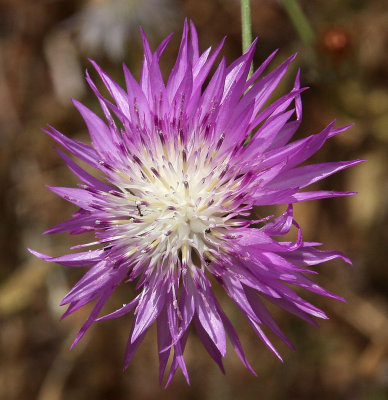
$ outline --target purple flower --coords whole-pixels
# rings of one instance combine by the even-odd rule
[[[272,72],[262,77],[275,52],[248,79],[248,74],[254,53],[255,43],[239,58],[228,67],[222,58],[213,76],[208,76],[223,43],[212,53],[210,48],[200,55],[195,25],[185,23],[179,54],[166,85],[161,76],[159,59],[170,38],[165,39],[153,54],[143,32],[145,56],[139,84],[124,64],[126,91],[91,61],[114,101],[103,98],[88,74],[86,79],[99,100],[106,122],[79,102],[73,101],[85,121],[91,136],[92,146],[70,139],[51,127],[46,132],[71,153],[97,170],[101,179],[93,177],[58,149],[59,154],[83,183],[77,188],[51,187],[52,191],[80,208],[71,219],[50,229],[46,233],[69,232],[73,235],[94,230],[96,241],[79,247],[100,245],[97,249],[52,258],[31,250],[37,257],[72,267],[91,267],[60,303],[69,305],[64,317],[88,303],[95,301],[93,310],[74,341],[74,346],[94,321],[116,318],[134,310],[134,318],[125,356],[125,368],[152,324],[156,322],[161,381],[171,350],[173,354],[167,385],[179,366],[188,382],[188,375],[183,356],[190,325],[194,326],[203,345],[223,371],[222,358],[226,352],[226,335],[245,366],[254,373],[245,356],[236,332],[212,291],[211,276],[218,282],[243,313],[261,340],[280,358],[278,353],[262,330],[264,324],[286,343],[292,346],[264,306],[264,299],[313,324],[313,317],[326,318],[325,313],[296,294],[289,285],[299,286],[318,294],[342,300],[308,279],[307,274],[316,273],[308,267],[336,258],[351,263],[342,253],[317,249],[318,244],[303,241],[301,231],[293,216],[293,203],[309,200],[351,195],[351,192],[315,191],[299,191],[311,184],[362,161],[357,160],[298,166],[319,150],[327,139],[346,130],[348,126],[335,128],[333,123],[318,133],[290,143],[301,121],[302,107],[298,72],[292,91],[263,108],[295,56],[291,57]],[[118,285],[135,281],[138,294],[119,309],[99,318],[100,310]],[[286,204],[286,211],[277,218],[255,219],[252,211],[255,206]],[[293,226],[299,232],[296,242],[280,241],[274,238],[287,234]]]

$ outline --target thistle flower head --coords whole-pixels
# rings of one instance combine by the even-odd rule
[[[285,342],[291,345],[267,310],[263,298],[309,322],[313,322],[313,317],[327,318],[323,312],[299,296],[289,285],[298,286],[321,295],[341,299],[313,282],[305,275],[316,272],[307,268],[336,257],[351,262],[339,252],[318,250],[316,243],[304,242],[299,224],[293,219],[293,202],[348,195],[352,192],[304,191],[300,190],[336,172],[356,164],[359,160],[298,166],[319,150],[327,139],[346,130],[348,126],[336,128],[331,124],[320,132],[299,140],[291,141],[301,121],[302,110],[299,72],[292,91],[264,107],[294,56],[264,76],[264,72],[275,52],[248,78],[255,45],[228,67],[223,58],[210,78],[209,73],[222,47],[222,42],[212,53],[210,48],[200,55],[195,25],[185,23],[179,54],[167,82],[163,81],[159,66],[159,59],[168,42],[168,37],[153,53],[143,32],[145,56],[139,84],[124,64],[126,89],[122,88],[92,61],[112,99],[103,97],[89,76],[87,80],[98,99],[105,117],[104,121],[81,103],[73,101],[88,126],[92,146],[68,138],[50,126],[47,132],[68,151],[97,170],[99,179],[89,174],[64,153],[57,151],[82,182],[78,188],[51,187],[53,191],[80,208],[71,219],[51,229],[46,233],[95,231],[95,249],[53,258],[33,251],[39,258],[73,267],[91,267],[60,303],[69,304],[66,315],[95,300],[95,306],[75,340],[75,345],[94,321],[115,318],[134,311],[134,318],[125,357],[126,367],[150,326],[156,322],[160,363],[160,380],[164,374],[170,352],[174,354],[167,385],[179,366],[188,381],[188,376],[183,356],[189,328],[193,324],[206,349],[223,371],[222,358],[226,352],[226,334],[246,367],[253,371],[245,356],[236,332],[212,291],[211,279],[218,282],[243,313],[257,334],[276,355],[281,358],[261,328],[265,325]],[[119,309],[105,316],[98,317],[102,308],[117,286],[136,280],[137,295]],[[254,216],[253,206],[286,204],[284,213],[277,218],[269,217],[259,220]],[[275,238],[287,234],[294,225],[299,235],[295,242],[281,241]]]

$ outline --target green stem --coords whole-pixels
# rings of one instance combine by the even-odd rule
[[[303,42],[310,45],[314,42],[315,38],[315,34],[308,20],[299,4],[297,0],[281,0],[282,3],[290,19],[298,33]]]
[[[242,35],[242,47],[243,53],[247,50],[252,42],[251,18],[250,1],[251,0],[241,0],[241,13]]]
[[[252,30],[250,0],[241,0],[241,14],[242,36],[242,49],[243,53],[248,49],[252,42]],[[248,79],[252,75],[253,71],[253,63],[252,63],[248,77]]]

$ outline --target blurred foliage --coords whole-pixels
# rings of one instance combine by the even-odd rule
[[[71,105],[73,95],[97,110],[99,106],[86,86],[83,77],[88,57],[92,56],[118,81],[123,83],[119,54],[138,78],[142,59],[139,24],[145,27],[154,48],[169,30],[177,32],[161,61],[167,73],[176,55],[184,16],[193,19],[198,28],[201,47],[217,44],[224,35],[228,36],[224,52],[229,63],[241,52],[239,4],[237,0],[171,0],[167,1],[115,0],[1,0],[0,5],[0,193],[0,247],[2,258],[0,277],[0,399],[13,400],[110,399],[286,399],[379,400],[388,399],[388,276],[386,270],[388,231],[388,162],[388,10],[386,0],[299,1],[316,35],[312,45],[302,41],[279,0],[252,0],[253,33],[260,38],[254,62],[257,66],[275,47],[280,49],[275,65],[297,50],[299,55],[281,89],[288,88],[298,67],[302,69],[302,84],[312,88],[303,94],[304,118],[300,136],[316,132],[336,117],[338,124],[356,123],[348,132],[332,139],[315,157],[315,161],[366,158],[368,162],[322,182],[326,188],[359,191],[353,198],[325,200],[298,205],[295,215],[304,229],[306,240],[322,241],[327,249],[338,249],[348,254],[354,262],[354,269],[335,261],[320,267],[319,282],[348,299],[347,305],[307,294],[314,303],[328,311],[331,321],[323,321],[321,329],[314,328],[276,309],[272,312],[297,348],[295,353],[274,339],[286,362],[281,365],[258,339],[228,299],[220,292],[221,301],[240,333],[242,342],[259,378],[250,375],[230,351],[226,357],[226,378],[221,374],[202,348],[194,334],[190,337],[186,353],[192,386],[188,388],[179,373],[167,391],[158,386],[155,332],[151,331],[126,373],[122,373],[122,360],[130,325],[130,316],[96,325],[73,351],[67,349],[88,312],[87,308],[59,323],[59,300],[80,274],[55,265],[44,265],[30,256],[24,248],[31,247],[53,255],[61,254],[80,240],[63,234],[51,238],[40,233],[70,216],[74,208],[48,191],[44,185],[72,185],[77,183],[53,149],[53,141],[40,131],[48,122],[71,137],[88,140],[82,121]],[[126,303],[133,293],[129,286],[121,288],[113,297],[110,307]]]

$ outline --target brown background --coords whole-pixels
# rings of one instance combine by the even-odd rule
[[[305,44],[298,36],[279,0],[252,0],[253,31],[260,39],[255,59],[256,66],[275,48],[280,49],[275,66],[296,50],[299,54],[278,93],[290,88],[297,67],[302,67],[302,84],[312,88],[303,94],[304,120],[299,135],[315,133],[336,117],[339,125],[355,121],[355,126],[346,133],[333,139],[314,157],[315,161],[367,158],[368,162],[330,178],[319,187],[359,191],[356,197],[318,201],[297,206],[296,214],[308,240],[325,242],[325,249],[338,249],[348,254],[354,262],[353,269],[338,261],[319,266],[319,283],[347,298],[347,305],[311,295],[305,296],[328,312],[330,318],[318,330],[275,308],[272,313],[296,347],[295,352],[273,339],[285,360],[283,365],[258,340],[246,322],[221,292],[218,296],[237,328],[248,356],[259,376],[255,378],[243,367],[230,348],[225,360],[227,375],[223,376],[192,333],[185,353],[192,384],[189,388],[179,372],[166,392],[159,385],[155,333],[153,328],[127,371],[122,373],[123,355],[131,321],[131,316],[95,325],[72,352],[67,349],[90,308],[86,307],[60,323],[59,300],[80,276],[80,272],[38,261],[25,251],[27,246],[54,255],[62,254],[82,239],[65,235],[41,236],[41,232],[69,217],[75,208],[47,190],[44,185],[72,185],[76,182],[53,149],[55,143],[40,131],[48,122],[69,136],[87,141],[87,133],[69,98],[76,97],[92,108],[97,109],[96,101],[83,82],[83,70],[88,66],[87,57],[93,57],[118,81],[122,83],[121,60],[125,60],[138,78],[141,60],[138,24],[145,26],[154,48],[166,33],[175,31],[176,35],[162,60],[163,70],[168,71],[176,55],[184,16],[192,18],[197,25],[202,50],[228,35],[224,53],[229,63],[240,54],[239,4],[237,0],[127,0],[125,7],[123,1],[27,0],[0,0],[0,243],[1,257],[0,280],[0,400],[113,399],[302,399],[324,399],[379,400],[388,399],[388,278],[387,273],[388,205],[387,164],[388,132],[388,9],[386,0],[303,0],[301,4],[316,34],[314,45]],[[113,297],[110,307],[126,303],[132,294],[132,287],[123,287]]]

